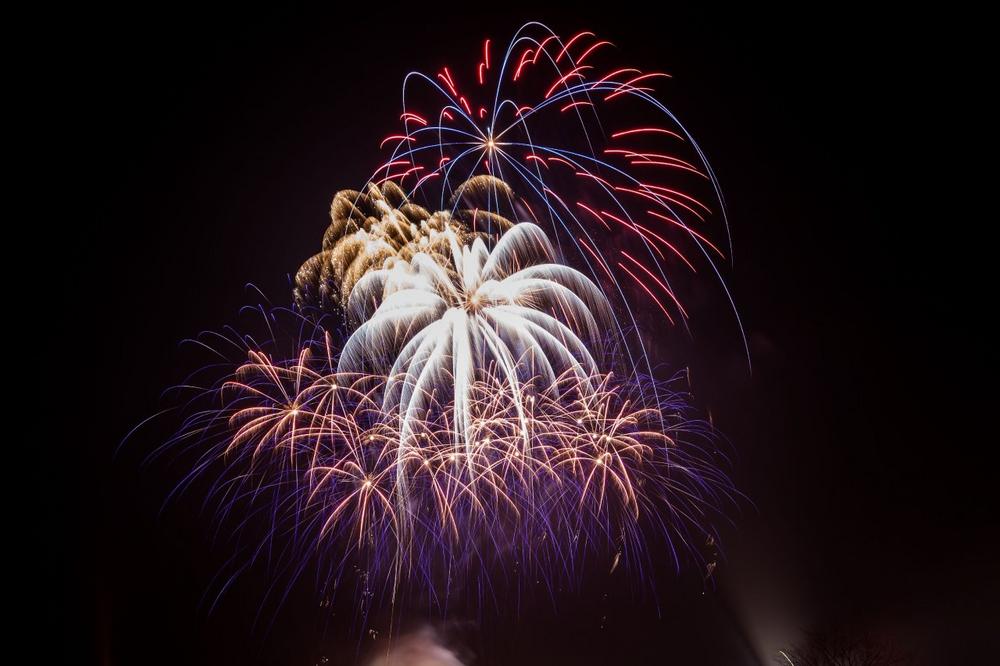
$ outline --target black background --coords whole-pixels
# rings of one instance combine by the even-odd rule
[[[735,261],[730,277],[751,340],[752,374],[722,301],[716,320],[696,322],[691,364],[697,400],[734,444],[736,483],[755,503],[734,517],[714,589],[692,571],[661,592],[662,619],[648,602],[630,602],[609,583],[593,585],[559,610],[528,609],[443,628],[479,663],[756,663],[811,628],[851,626],[891,639],[928,663],[946,663],[985,648],[997,622],[996,517],[990,498],[994,353],[986,320],[988,213],[969,214],[961,206],[977,195],[968,163],[942,150],[965,140],[964,105],[941,39],[949,28],[855,6],[807,16],[768,10],[723,11],[666,8],[660,15],[614,3],[624,9],[521,9],[512,5],[224,12],[97,13],[82,24],[65,65],[74,80],[59,101],[79,123],[78,169],[66,177],[84,190],[55,233],[81,268],[62,276],[58,294],[69,294],[78,332],[59,338],[77,389],[72,435],[63,439],[67,500],[58,509],[69,540],[71,649],[108,664],[246,663],[313,664],[322,656],[349,661],[379,641],[349,635],[349,607],[321,610],[307,581],[254,622],[269,575],[253,569],[211,611],[212,579],[228,557],[224,539],[213,545],[211,516],[193,495],[160,509],[184,470],[168,461],[143,467],[143,456],[168,430],[148,432],[111,459],[127,430],[163,405],[159,393],[191,369],[181,339],[235,320],[238,307],[256,301],[250,282],[278,303],[288,298],[288,273],[315,250],[334,191],[360,185],[378,161],[377,142],[396,127],[402,75],[468,59],[487,36],[502,42],[525,20],[540,19],[564,34],[588,28],[618,44],[624,59],[674,74],[663,95],[705,149],[722,183],[734,229]]]

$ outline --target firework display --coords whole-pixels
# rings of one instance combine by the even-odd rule
[[[329,565],[331,582],[357,570],[367,595],[395,598],[401,589],[416,589],[440,600],[462,580],[518,573],[547,582],[573,578],[596,553],[641,574],[654,552],[667,551],[676,563],[717,537],[715,522],[733,491],[714,454],[711,428],[693,417],[675,381],[661,376],[640,328],[653,312],[663,324],[684,323],[689,317],[676,284],[678,272],[720,275],[717,264],[729,251],[710,237],[726,223],[715,177],[694,139],[655,96],[653,86],[669,75],[607,64],[614,46],[586,31],[564,40],[540,23],[523,26],[502,50],[487,39],[474,65],[405,77],[400,131],[381,142],[389,156],[362,189],[337,192],[319,253],[306,260],[294,277],[295,348],[284,354],[246,336],[230,340],[245,353],[234,372],[206,392],[214,403],[190,417],[176,440],[204,447],[192,478],[221,458],[225,470],[212,491],[229,513],[237,506],[263,506],[272,523],[266,539],[291,542],[298,558],[318,557]]]

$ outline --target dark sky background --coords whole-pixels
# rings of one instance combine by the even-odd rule
[[[269,605],[254,624],[269,574],[253,569],[210,612],[212,580],[230,554],[195,494],[161,508],[185,469],[168,461],[142,466],[143,455],[170,429],[147,431],[113,460],[111,452],[131,427],[163,406],[161,389],[182,379],[192,362],[180,339],[235,321],[238,307],[256,302],[251,282],[277,303],[289,299],[288,276],[317,247],[334,191],[361,185],[379,158],[377,142],[396,127],[404,73],[464,60],[488,37],[504,42],[524,20],[540,19],[564,34],[587,28],[619,44],[623,59],[675,75],[661,94],[706,150],[726,195],[737,253],[729,276],[751,341],[752,375],[724,302],[696,324],[689,357],[697,400],[733,444],[737,485],[754,501],[734,517],[713,589],[693,571],[661,589],[662,617],[649,602],[631,601],[617,580],[595,581],[559,609],[529,608],[472,623],[457,618],[442,630],[478,663],[771,663],[775,652],[810,629],[846,626],[890,639],[928,663],[946,663],[985,649],[998,622],[997,525],[987,453],[992,447],[994,334],[975,320],[993,299],[979,299],[977,285],[989,284],[976,219],[954,206],[975,188],[957,183],[969,165],[931,154],[963,131],[940,113],[953,99],[948,69],[909,18],[862,10],[814,16],[672,8],[656,17],[635,9],[540,10],[493,4],[457,9],[391,11],[359,5],[349,10],[93,15],[70,67],[77,81],[68,97],[79,110],[87,199],[66,217],[93,216],[86,235],[71,238],[83,270],[65,277],[83,332],[77,344],[100,369],[76,366],[82,390],[76,435],[65,443],[70,494],[68,585],[73,594],[71,648],[102,664],[310,664],[353,660],[358,641],[349,634],[351,608],[321,609],[307,580],[277,609]]]

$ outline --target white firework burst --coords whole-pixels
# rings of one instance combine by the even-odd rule
[[[599,350],[601,337],[612,317],[609,304],[600,289],[579,271],[555,262],[555,251],[543,231],[534,224],[520,223],[508,230],[490,251],[481,238],[464,247],[452,236],[450,264],[420,252],[408,261],[391,260],[381,269],[371,271],[358,281],[347,301],[348,317],[361,323],[346,343],[338,365],[341,372],[353,372],[373,368],[388,375],[382,406],[386,411],[397,410],[400,418],[401,450],[416,436],[410,424],[424,418],[436,392],[453,390],[455,445],[471,451],[469,386],[486,371],[499,373],[519,416],[523,436],[527,443],[527,422],[523,405],[528,396],[527,383],[540,382],[547,388],[556,384],[556,378],[568,372],[575,374],[585,386],[598,367],[591,349]]]

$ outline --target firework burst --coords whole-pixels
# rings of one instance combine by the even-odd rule
[[[196,413],[179,437],[197,437],[205,461],[226,460],[216,492],[227,512],[246,499],[267,505],[272,521],[267,541],[295,536],[297,558],[332,559],[333,577],[340,577],[347,562],[364,570],[368,593],[379,598],[395,597],[401,590],[438,594],[444,581],[457,588],[467,577],[516,574],[554,586],[574,583],[589,556],[616,554],[635,572],[650,569],[656,550],[663,548],[677,564],[717,534],[711,520],[733,495],[725,474],[719,470],[711,428],[690,416],[685,396],[674,389],[676,381],[622,382],[610,373],[569,368],[554,377],[522,375],[516,400],[511,398],[508,378],[492,363],[477,367],[458,408],[453,391],[431,391],[418,415],[384,408],[385,396],[394,390],[389,375],[340,370],[331,335],[322,332],[315,340],[303,340],[300,352],[289,360],[276,360],[255,347],[230,378],[205,395],[217,406]],[[532,367],[530,350],[516,361],[521,369]]]
[[[565,39],[538,22],[521,27],[504,48],[486,39],[477,60],[429,74],[411,71],[403,85],[402,132],[385,137],[381,145],[392,152],[371,178],[375,183],[395,181],[445,208],[447,203],[481,214],[474,228],[492,233],[504,230],[493,220],[509,217],[531,221],[546,229],[569,261],[581,264],[623,312],[622,329],[638,326],[636,309],[647,303],[671,323],[687,323],[689,316],[675,282],[677,271],[697,273],[700,267],[716,277],[728,297],[717,263],[727,257],[728,245],[711,241],[713,220],[721,221],[721,234],[728,239],[724,205],[716,177],[699,145],[671,110],[655,97],[655,87],[671,79],[668,73],[645,71],[617,62],[614,44],[585,31]],[[484,179],[471,197],[464,196],[469,177]]]
[[[637,310],[656,311],[669,323],[686,322],[688,314],[672,281],[675,270],[714,272],[726,252],[710,240],[714,210],[726,225],[717,183],[698,145],[654,95],[652,85],[670,77],[606,64],[612,45],[585,31],[565,40],[538,23],[522,27],[504,50],[486,41],[477,66],[405,77],[401,132],[381,142],[390,154],[363,189],[337,192],[320,252],[304,262],[294,279],[295,348],[284,355],[244,337],[229,341],[244,352],[231,374],[205,392],[213,406],[194,413],[175,440],[202,449],[192,479],[221,458],[226,464],[214,491],[226,514],[263,503],[271,512],[267,543],[282,536],[294,543],[292,561],[328,560],[331,581],[340,580],[350,563],[363,573],[366,599],[415,589],[440,602],[460,579],[519,574],[549,584],[577,578],[590,554],[601,553],[641,574],[663,549],[678,563],[707,541],[714,544],[720,507],[733,499],[732,487],[719,467],[710,427],[692,417],[675,382],[658,379],[639,335]],[[613,126],[622,117],[642,120],[641,125]],[[273,336],[277,315],[263,311]]]

